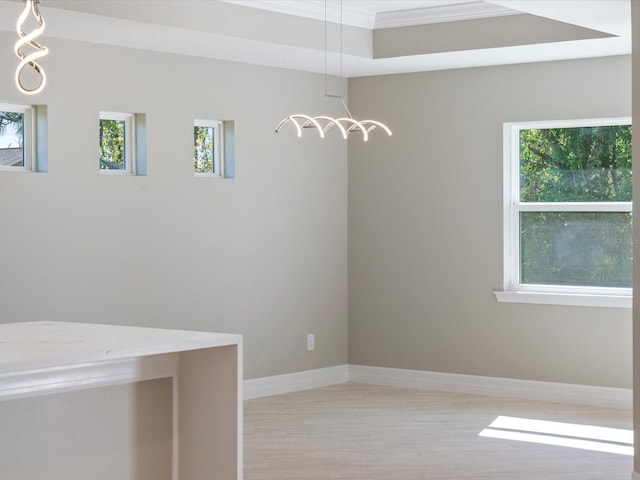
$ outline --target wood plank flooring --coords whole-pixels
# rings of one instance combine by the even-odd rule
[[[477,435],[499,415],[615,428],[632,429],[631,411],[436,392],[347,383],[328,387],[246,401],[244,442],[245,480],[316,480],[339,479],[362,480],[516,480],[630,480],[632,469],[632,456],[482,437]]]

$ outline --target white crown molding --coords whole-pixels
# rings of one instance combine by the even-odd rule
[[[225,2],[251,8],[256,8],[273,12],[324,21],[325,19],[325,4],[323,0],[305,0],[304,2],[296,0],[261,0],[257,2],[254,0],[221,0]],[[373,29],[376,21],[376,13],[358,9],[345,5],[340,12],[340,3],[334,0],[329,0],[326,13],[327,21],[335,23],[342,23],[347,25],[369,29]]]
[[[335,0],[329,0],[327,4],[327,21],[349,25],[370,29],[390,28],[485,18],[518,14],[523,12],[478,0],[455,4],[404,10],[376,12],[354,8],[348,4],[343,6],[341,19],[339,2]],[[254,0],[221,0],[225,2],[245,7],[261,9],[274,12],[319,20],[325,20],[325,5],[323,0],[262,0],[258,3]]]
[[[428,24],[480,19],[485,18],[507,16],[511,15],[522,14],[523,12],[480,1],[475,1],[467,3],[437,6],[418,9],[377,13],[374,29],[380,29],[393,28]]]

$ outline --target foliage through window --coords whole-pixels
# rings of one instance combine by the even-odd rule
[[[5,169],[25,169],[29,167],[30,126],[31,108],[27,107],[0,104],[0,168]]]
[[[505,138],[509,143],[505,160],[505,177],[507,197],[505,215],[505,290],[542,292],[629,295],[632,284],[632,217],[631,125],[628,119],[616,119],[530,124],[509,124],[505,126]]]
[[[194,170],[196,175],[224,177],[223,147],[223,140],[224,136],[223,127],[223,122],[219,121],[203,120],[194,120]]]
[[[130,114],[112,113],[106,113],[104,112],[100,114],[99,135],[99,167],[101,172],[106,173],[124,173],[135,174],[135,158],[133,145],[135,141],[134,134],[134,115]]]

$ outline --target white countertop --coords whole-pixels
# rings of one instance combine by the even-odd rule
[[[239,344],[241,343],[241,335],[191,331],[80,323],[40,321],[20,323],[0,324],[0,374],[72,364],[90,363],[114,359],[128,358]]]

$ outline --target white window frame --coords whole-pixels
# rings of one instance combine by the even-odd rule
[[[135,115],[130,113],[108,112],[100,112],[99,117],[99,121],[104,120],[125,121],[125,167],[123,170],[99,169],[100,174],[109,175],[136,175],[136,140]]]
[[[20,166],[0,166],[0,171],[35,171],[35,133],[35,114],[33,106],[20,105],[0,103],[0,111],[15,113],[20,113],[24,115],[23,143],[24,153],[24,165]]]
[[[524,284],[520,283],[520,213],[529,211],[568,212],[632,212],[632,202],[520,202],[520,167],[519,136],[521,130],[549,128],[569,128],[593,126],[631,125],[630,117],[508,123],[504,123],[504,163],[503,167],[504,191],[504,221],[503,256],[504,280],[503,291],[494,292],[499,302],[613,307],[632,308],[632,288],[590,287]]]
[[[212,120],[196,119],[194,122],[194,129],[197,127],[214,128],[213,143],[213,163],[214,173],[206,173],[194,172],[195,177],[216,178],[225,178],[224,165],[224,121]]]

